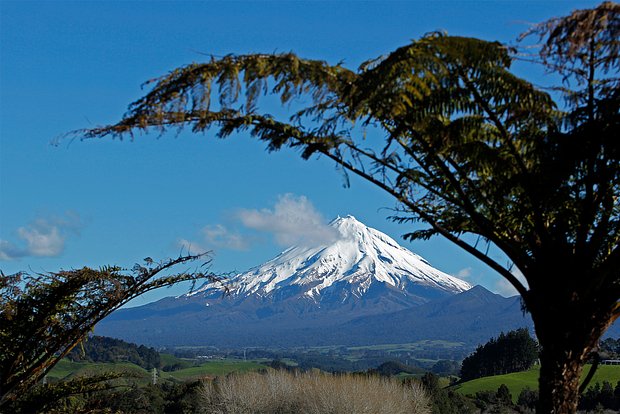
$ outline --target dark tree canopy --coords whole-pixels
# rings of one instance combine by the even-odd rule
[[[464,359],[461,369],[461,380],[466,381],[487,376],[499,375],[522,371],[529,369],[538,358],[538,345],[536,341],[532,339],[527,329],[523,328],[505,333],[501,333],[497,338],[493,338],[485,344],[478,347],[475,352]]]
[[[610,359],[620,359],[620,338],[608,338],[600,342],[599,347],[599,351],[601,358]]]
[[[370,60],[356,70],[287,54],[231,55],[181,67],[158,79],[148,82],[152,90],[129,106],[129,111],[117,124],[76,132],[84,138],[133,136],[137,132],[186,128],[198,133],[215,127],[220,138],[242,130],[267,143],[268,150],[278,150],[286,146],[298,149],[305,159],[317,154],[330,158],[346,172],[362,177],[391,194],[398,202],[397,220],[423,222],[429,227],[406,234],[409,239],[441,235],[494,269],[516,287],[533,319],[541,346],[541,412],[575,412],[579,376],[585,361],[606,328],[620,315],[620,158],[619,73],[620,5],[606,1],[594,9],[575,11],[569,16],[548,20],[525,33],[521,40],[540,39],[538,54],[522,56],[516,48],[484,40],[432,33],[377,59]],[[510,68],[515,59],[532,60],[563,80],[545,91],[514,74]],[[271,116],[259,107],[261,95],[276,95],[289,111],[288,116]],[[487,254],[491,244],[503,252],[511,262],[507,265]],[[522,272],[527,284],[515,277],[515,270]]]
[[[147,370],[155,368],[162,369],[162,364],[159,352],[153,348],[126,342],[120,339],[94,335],[86,337],[79,346],[74,348],[67,354],[66,358],[72,361],[107,362],[117,362],[126,361],[137,365]]]
[[[148,257],[143,265],[135,265],[130,271],[117,267],[105,267],[98,270],[86,268],[41,274],[22,273],[11,275],[0,274],[0,411],[2,411],[34,386],[93,329],[96,323],[131,300],[149,291],[184,281],[195,281],[203,279],[214,281],[221,280],[212,273],[196,270],[167,274],[174,267],[201,259],[205,259],[205,255],[191,255],[157,263]],[[79,386],[83,393],[85,385],[75,383],[70,388]],[[201,268],[211,261],[207,258]]]

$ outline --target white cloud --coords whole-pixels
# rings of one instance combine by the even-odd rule
[[[467,267],[467,268],[460,269],[454,276],[460,279],[469,279],[472,275],[472,269],[471,267]]]
[[[248,248],[248,239],[240,234],[236,232],[231,231],[221,224],[217,224],[215,225],[208,225],[202,228],[202,232],[205,242],[210,246],[226,248],[234,250],[244,250]]]
[[[231,231],[221,224],[203,226],[201,230],[201,237],[199,242],[189,240],[182,238],[177,240],[177,244],[182,250],[191,254],[200,254],[215,248],[235,250],[244,250],[249,247],[248,238],[236,232]]]
[[[294,245],[312,245],[326,243],[336,240],[340,237],[340,232],[326,224],[326,220],[305,196],[298,196],[291,194],[285,194],[278,197],[277,201],[271,209],[238,209],[231,217],[233,221],[228,227],[222,224],[205,225],[200,231],[200,237],[196,237],[197,242],[182,238],[177,241],[177,246],[193,254],[203,252],[210,249],[246,250],[260,238],[251,231],[271,233],[279,245],[286,247]]]
[[[199,243],[194,242],[184,239],[178,239],[177,244],[181,249],[183,254],[187,253],[193,255],[205,253],[208,249],[203,248]]]
[[[495,287],[494,291],[499,294],[503,296],[508,297],[514,296],[518,294],[517,290],[514,287],[508,280],[503,277],[495,283]],[[518,268],[514,267],[511,272],[527,289],[528,285],[524,276]]]
[[[280,196],[273,209],[249,210],[240,210],[237,215],[243,225],[248,228],[272,234],[279,245],[286,247],[293,245],[309,245],[327,243],[338,239],[340,235],[337,230],[327,225],[326,221],[305,196],[296,196],[290,193]]]
[[[26,249],[16,246],[12,243],[6,240],[0,240],[0,260],[12,260],[21,257],[26,256],[28,253]]]
[[[17,231],[19,237],[27,243],[27,250],[31,256],[42,256],[51,257],[59,255],[64,249],[65,237],[60,234],[59,228],[55,226],[43,225],[40,222],[38,226],[20,227]]]
[[[25,246],[21,246],[7,240],[0,240],[0,260],[10,260],[28,256],[45,257],[51,257],[60,255],[64,251],[66,239],[69,233],[79,234],[79,230],[83,226],[78,214],[72,212],[68,212],[62,217],[56,216],[45,218],[39,218],[24,226],[17,228],[17,236]]]

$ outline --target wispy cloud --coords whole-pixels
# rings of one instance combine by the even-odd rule
[[[472,268],[470,267],[465,267],[467,268],[460,269],[454,276],[460,279],[466,280],[472,277]]]
[[[197,254],[201,254],[209,250],[201,246],[201,244],[185,239],[179,239],[177,242],[177,246],[181,249],[184,254],[186,253],[194,255]]]
[[[241,210],[236,214],[242,224],[247,228],[272,234],[279,245],[286,247],[293,245],[309,245],[327,243],[338,239],[340,235],[337,230],[327,225],[325,219],[305,196],[298,196],[288,193],[279,197],[273,209],[249,210]]]
[[[27,249],[17,246],[10,242],[6,240],[0,240],[0,260],[6,261],[15,259],[29,255]]]
[[[177,240],[177,246],[190,253],[197,253],[212,249],[243,250],[249,249],[252,244],[262,239],[256,232],[266,233],[272,235],[276,243],[284,247],[295,245],[312,245],[326,243],[336,240],[340,237],[339,232],[327,224],[325,219],[306,197],[288,193],[279,196],[276,202],[271,208],[257,209],[239,209],[229,214],[228,225],[220,224],[210,224],[205,226],[200,230],[200,234],[192,238],[198,241],[181,238]]]
[[[229,229],[225,226],[221,224],[207,225],[201,229],[201,236],[199,242],[187,240],[182,238],[178,240],[177,245],[184,250],[192,254],[202,253],[208,250],[216,248],[235,250],[246,250],[249,246],[248,238],[237,232]]]
[[[63,216],[55,216],[43,218],[38,218],[26,225],[18,228],[16,231],[17,237],[20,241],[16,243],[6,240],[0,240],[0,260],[13,260],[18,258],[31,256],[40,257],[53,257],[58,256],[64,251],[66,238],[71,234],[78,234],[83,224],[78,214],[73,212],[68,212]]]
[[[248,238],[235,231],[229,230],[226,226],[219,224],[214,225],[208,225],[202,228],[203,237],[208,244],[217,247],[221,247],[236,250],[243,250],[247,249],[249,245]]]

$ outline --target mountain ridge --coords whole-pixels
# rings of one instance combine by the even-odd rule
[[[174,298],[168,298],[136,308],[118,310],[97,326],[97,333],[152,345],[209,345],[225,347],[277,346],[360,345],[412,342],[423,339],[448,339],[476,345],[503,330],[532,325],[530,320],[522,314],[518,298],[504,298],[478,286],[473,288],[466,282],[437,270],[421,257],[398,245],[393,239],[377,230],[367,227],[352,216],[344,216],[330,222],[334,237],[316,245],[291,247],[265,263],[233,277],[229,286],[230,294],[223,296],[221,284],[206,284],[193,292]]]
[[[385,288],[400,292],[403,296],[409,296],[412,304],[419,304],[428,301],[427,295],[433,298],[462,292],[471,288],[470,284],[433,268],[425,259],[401,246],[390,237],[379,231],[366,226],[350,215],[331,220],[328,228],[333,229],[334,239],[314,246],[292,246],[265,263],[233,277],[226,286],[232,297],[247,297],[251,296],[268,297],[273,296],[281,300],[289,298],[303,298],[319,304],[329,300],[344,302],[361,298],[379,284],[383,284]],[[206,297],[221,293],[222,285],[215,283],[207,283],[187,296],[200,295]]]

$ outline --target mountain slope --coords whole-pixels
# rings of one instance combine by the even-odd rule
[[[324,304],[334,302],[345,303],[358,300],[369,294],[377,294],[381,291],[388,290],[401,295],[405,301],[414,304],[424,303],[433,298],[462,292],[471,288],[468,283],[437,270],[421,257],[400,246],[388,236],[361,223],[352,216],[338,217],[329,224],[333,232],[333,239],[316,246],[294,246],[267,262],[233,278],[229,285],[231,297],[251,297],[268,298],[280,301],[293,298]],[[208,297],[221,294],[221,285],[207,284],[189,295]]]
[[[531,320],[521,312],[519,297],[504,298],[478,286],[468,291],[420,305],[396,311],[376,313],[364,312],[364,308],[353,306],[339,310],[313,307],[302,311],[282,306],[250,306],[246,300],[239,306],[222,298],[220,305],[203,306],[193,298],[168,298],[142,307],[121,310],[116,312],[97,326],[96,333],[154,346],[170,346],[181,345],[231,347],[289,347],[335,345],[368,345],[392,343],[407,343],[427,339],[457,341],[472,346],[482,343],[504,331],[526,326],[531,328]]]
[[[452,341],[459,341],[475,344],[482,343],[502,331],[506,332],[521,327],[529,327],[533,333],[533,324],[529,316],[523,314],[519,295],[508,298],[493,293],[481,286],[477,286],[463,293],[431,302],[412,309],[394,312],[389,315],[389,319],[376,315],[361,317],[346,323],[340,327],[342,331],[353,332],[358,329],[371,330],[375,335],[383,337],[388,343],[394,340],[405,340],[409,342],[430,338]],[[396,334],[393,326],[405,328],[405,332]]]
[[[391,329],[398,335],[402,327],[389,321],[400,311],[415,314],[420,306],[468,292],[471,287],[468,283],[448,275],[434,268],[421,257],[400,246],[388,236],[361,223],[351,216],[337,218],[330,223],[331,238],[317,245],[291,247],[273,259],[233,278],[228,285],[230,294],[223,296],[223,285],[208,283],[190,294],[167,299],[136,308],[119,310],[100,323],[97,328],[98,334],[121,337],[137,342],[161,345],[197,344],[227,346],[313,345],[329,343],[381,343],[385,338],[383,331]],[[355,322],[373,316],[377,318],[369,320],[368,324],[386,324],[380,329],[366,329]]]

